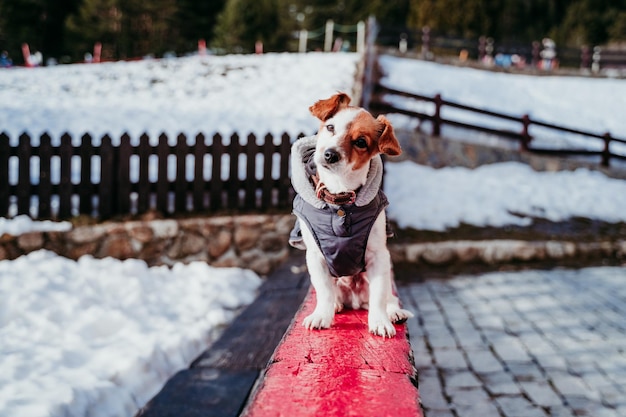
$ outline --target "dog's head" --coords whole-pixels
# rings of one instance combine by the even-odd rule
[[[315,160],[318,167],[333,173],[349,175],[351,171],[360,171],[369,166],[369,161],[378,154],[397,155],[401,154],[401,149],[390,122],[382,115],[375,118],[363,108],[349,106],[350,98],[346,93],[338,93],[329,98],[317,102],[309,108],[312,114],[321,120],[321,125],[318,133]]]

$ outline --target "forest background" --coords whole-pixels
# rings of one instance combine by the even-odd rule
[[[329,18],[340,25],[353,25],[373,14],[383,26],[418,30],[425,26],[442,35],[469,38],[488,36],[499,42],[531,42],[550,36],[559,45],[575,47],[611,44],[626,45],[626,0],[374,0],[365,2],[361,0],[0,0],[0,50],[8,52],[16,64],[22,64],[21,45],[28,42],[31,51],[40,51],[46,59],[52,57],[61,62],[83,61],[85,52],[91,52],[96,42],[102,42],[102,59],[130,59],[148,55],[161,56],[169,51],[180,55],[197,49],[198,39],[204,39],[215,53],[252,52],[256,41],[263,41],[264,51],[295,51],[297,47],[297,34],[301,29],[314,30],[321,29]]]

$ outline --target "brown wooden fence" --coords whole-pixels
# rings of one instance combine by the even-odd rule
[[[31,138],[27,133],[20,136],[16,146],[11,146],[9,136],[3,132],[0,136],[0,218],[22,213],[41,219],[64,219],[83,214],[104,219],[122,215],[139,214],[154,210],[166,215],[190,212],[247,211],[264,211],[289,209],[293,195],[289,174],[290,137],[286,134],[276,138],[268,134],[258,143],[257,137],[251,134],[244,138],[234,134],[225,140],[218,133],[209,138],[202,134],[189,138],[181,133],[172,144],[164,133],[154,142],[145,133],[135,142],[126,134],[114,142],[107,134],[100,139],[84,134],[77,145],[67,133],[53,143],[49,134],[43,134],[35,147]]]
[[[626,145],[626,139],[614,137],[610,132],[596,133],[556,125],[532,119],[527,115],[515,116],[477,108],[445,100],[438,94],[432,97],[409,93],[377,85],[370,106],[371,111],[378,113],[397,113],[432,122],[432,135],[440,137],[442,125],[448,125],[489,134],[519,141],[520,145],[520,150],[549,155],[593,157],[599,157],[599,162],[604,166],[609,166],[611,159],[626,161],[626,155],[622,153],[617,153],[611,149],[611,145],[619,144]],[[577,135],[589,141],[589,146],[578,148],[564,146],[556,148],[533,146],[533,137],[530,133],[531,126],[536,126],[552,131]],[[442,117],[442,111],[443,107],[448,107],[471,113],[479,114],[497,121],[519,122],[519,130],[498,129]],[[399,96],[411,99],[433,103],[434,109],[432,114],[399,108],[385,101],[383,95]],[[590,150],[596,148],[602,150]]]

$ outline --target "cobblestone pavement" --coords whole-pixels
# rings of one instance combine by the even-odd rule
[[[573,416],[626,417],[626,268],[612,267],[599,267],[574,270],[503,272],[459,276],[401,285],[399,292],[405,306],[417,314],[408,323],[415,361],[419,374],[419,390],[426,417],[569,417]]]

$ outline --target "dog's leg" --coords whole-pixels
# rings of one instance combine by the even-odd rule
[[[385,226],[386,220],[384,210],[379,216],[371,230],[366,251],[366,266],[367,276],[369,283],[369,304],[368,323],[369,331],[374,334],[384,337],[393,337],[396,332],[387,310],[388,303],[392,295],[391,274],[391,264],[390,255],[386,245],[386,237]]]
[[[340,302],[334,280],[330,274],[324,257],[319,248],[305,222],[301,221],[302,236],[307,249],[306,256],[307,267],[311,278],[311,283],[316,291],[316,306],[312,314],[306,317],[303,321],[303,325],[308,329],[321,329],[330,328],[334,317],[335,312],[340,311],[343,306]]]

